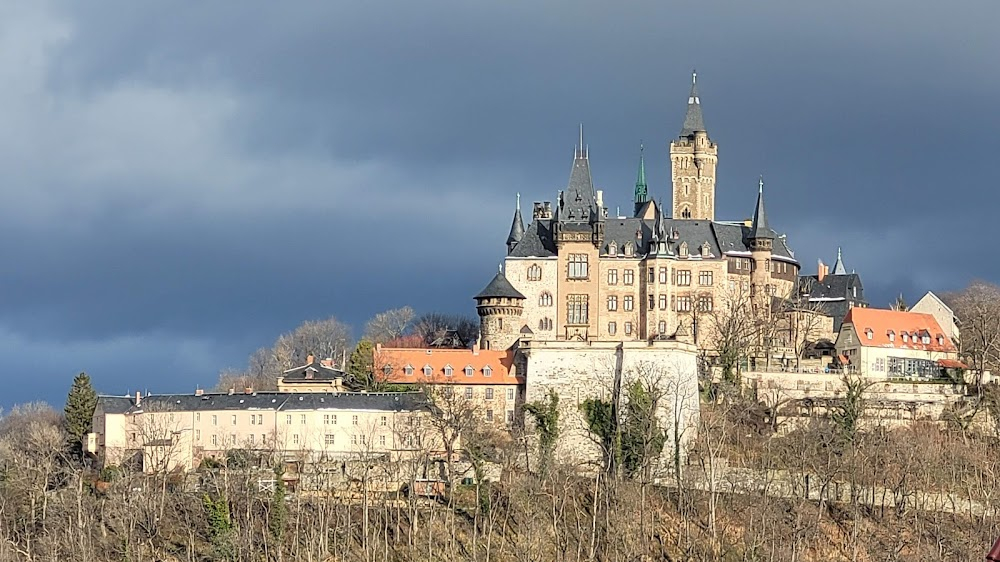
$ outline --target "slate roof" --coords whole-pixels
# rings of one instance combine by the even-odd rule
[[[692,73],[692,82],[688,102],[687,109],[682,129],[679,136],[683,138],[691,136],[696,132],[706,132],[701,106],[696,84],[696,73]]]
[[[349,376],[342,371],[323,365],[319,360],[312,363],[287,370],[283,372],[282,377],[285,382],[328,382],[338,378],[344,379]],[[308,375],[312,372],[312,376]]]
[[[411,411],[423,408],[427,400],[419,393],[270,393],[245,394],[205,394],[201,396],[186,394],[151,395],[142,397],[139,406],[135,406],[134,397],[102,396],[98,397],[98,406],[104,412],[110,414],[122,414],[140,411],[148,412],[242,410],[287,410],[322,409]]]
[[[506,278],[501,270],[498,272],[491,282],[478,294],[473,299],[500,298],[512,298],[525,299],[526,297],[514,288]]]
[[[509,235],[506,243],[509,245],[518,243],[523,238],[524,232],[523,220],[522,219],[519,201],[520,197],[518,194],[518,199]]]
[[[561,195],[558,205],[558,220],[563,223],[581,223],[588,224],[593,220],[598,220],[601,214],[596,205],[596,196],[589,166],[589,159],[586,152],[578,150],[574,159],[567,188]]]
[[[768,222],[764,204],[763,187],[763,181],[761,178],[760,183],[758,197],[749,235],[751,238],[760,239],[771,239],[775,238],[775,233],[770,227]]]
[[[536,220],[529,224],[524,233],[522,238],[510,253],[510,257],[552,257],[556,256],[556,248],[551,230],[551,220]]]

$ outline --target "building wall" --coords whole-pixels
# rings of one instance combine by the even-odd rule
[[[958,328],[955,323],[955,317],[953,311],[929,292],[910,308],[910,312],[916,312],[929,314],[935,318],[939,325],[952,340],[954,342],[958,342],[960,333]]]
[[[686,139],[677,140],[670,143],[671,175],[673,183],[673,218],[684,218],[684,208],[690,209],[691,219],[714,220],[715,200],[715,185],[718,148],[703,132],[697,132],[693,141]]]
[[[563,339],[581,338],[585,339],[599,337],[597,328],[603,320],[602,308],[599,303],[600,295],[600,275],[599,254],[592,242],[562,242],[559,246],[557,263],[558,303],[556,318],[556,337]],[[583,324],[568,324],[568,300],[576,296],[585,296],[587,300],[587,322]],[[580,254],[587,256],[587,277],[579,279],[569,279],[569,272],[571,255]]]
[[[936,361],[942,359],[957,360],[957,352],[928,351],[895,347],[867,346],[863,345],[852,324],[843,324],[835,345],[838,353],[847,356],[850,361],[851,366],[855,367],[862,376],[881,378],[888,378],[887,366],[889,357],[932,360]],[[885,368],[880,369],[877,363],[880,358]]]
[[[685,445],[694,436],[699,414],[696,361],[697,353],[693,345],[670,341],[644,342],[573,342],[523,341],[519,351],[526,365],[526,402],[547,402],[550,390],[559,395],[559,435],[556,456],[568,462],[584,464],[600,458],[600,450],[592,438],[579,406],[588,398],[611,399],[618,361],[618,349],[621,348],[621,372],[623,387],[637,378],[652,381],[663,394],[658,412],[662,426],[669,435],[662,462],[668,466],[675,425]]]
[[[558,262],[556,258],[518,258],[508,257],[505,261],[505,276],[511,284],[526,297],[523,307],[522,324],[529,327],[537,339],[555,339],[556,333],[555,329],[559,299],[557,278]],[[528,271],[533,265],[541,269],[541,278],[537,280],[529,280]],[[552,305],[542,306],[542,295],[547,292],[552,296]],[[549,323],[542,323],[547,318]]]

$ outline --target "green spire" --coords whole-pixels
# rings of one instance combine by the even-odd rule
[[[648,201],[648,191],[645,172],[643,155],[644,147],[642,143],[640,143],[640,156],[637,179],[635,187],[634,200],[637,208],[642,204]]]

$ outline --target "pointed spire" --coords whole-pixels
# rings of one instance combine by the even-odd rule
[[[589,148],[584,143],[583,123],[579,124],[579,143],[575,150],[574,158],[578,159],[589,159]]]
[[[589,164],[588,151],[578,147],[575,151],[575,155],[567,188],[562,194],[557,207],[559,213],[557,220],[565,222],[590,222],[591,218],[599,218],[599,212]],[[580,134],[580,142],[583,142],[581,125]]]
[[[761,175],[759,182],[759,187],[757,203],[750,232],[747,238],[754,239],[775,239],[775,232],[769,227],[764,205],[763,187],[764,183]]]
[[[839,246],[838,249],[837,258],[834,266],[833,275],[846,275],[846,269],[843,263],[842,258],[842,254],[841,249]]]
[[[685,118],[682,129],[679,136],[682,138],[692,136],[696,132],[706,132],[699,96],[696,83],[697,77],[696,71],[692,71],[692,80]]]
[[[644,156],[643,158],[644,147],[642,143],[640,143],[640,155],[637,179],[635,186],[634,198],[634,202],[637,209],[648,200],[648,190],[644,165]]]
[[[520,209],[520,194],[518,193],[516,197],[516,207],[509,235],[506,243],[508,247],[508,253],[512,252],[514,248],[522,239],[525,231]]]

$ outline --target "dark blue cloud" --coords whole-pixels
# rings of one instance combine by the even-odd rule
[[[989,69],[1000,42],[992,28],[1000,7],[984,1],[955,18],[951,8],[893,1],[817,6],[790,1],[717,7],[641,2],[624,7],[598,2],[508,3],[491,7],[451,1],[385,4],[313,2],[295,6],[245,1],[239,10],[211,3],[189,7],[60,3],[0,7],[0,123],[0,249],[8,266],[0,281],[0,376],[30,382],[7,390],[0,405],[37,398],[60,402],[73,373],[87,369],[103,390],[182,390],[212,383],[219,368],[242,364],[247,354],[305,319],[335,315],[359,328],[371,313],[393,306],[472,313],[472,299],[500,259],[515,191],[526,200],[551,199],[566,182],[578,123],[584,122],[596,181],[610,207],[629,208],[639,141],[644,140],[652,195],[669,200],[667,144],[679,130],[691,67],[697,67],[708,129],[720,146],[718,215],[736,220],[751,215],[758,174],[764,174],[769,212],[809,272],[819,258],[832,262],[839,244],[850,267],[862,273],[873,305],[885,305],[894,295],[955,288],[973,277],[1000,279],[1000,266],[979,256],[988,248],[998,162],[992,155],[1000,119],[993,107],[1000,81]]]

